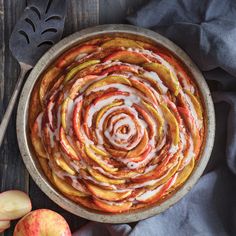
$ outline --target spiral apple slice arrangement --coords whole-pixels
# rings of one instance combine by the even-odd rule
[[[90,208],[105,212],[118,213],[143,207],[163,201],[167,197],[186,181],[192,171],[199,156],[204,135],[203,109],[198,89],[188,72],[180,61],[166,49],[143,42],[125,38],[114,38],[104,37],[86,42],[71,49],[59,57],[42,76],[41,80],[36,84],[31,97],[29,120],[32,144],[46,174],[55,186],[66,196],[76,202]]]

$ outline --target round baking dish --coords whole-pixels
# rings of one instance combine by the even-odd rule
[[[138,221],[155,215],[164,211],[181,199],[191,189],[202,174],[210,157],[214,141],[215,127],[215,121],[214,108],[209,89],[201,73],[186,53],[173,43],[164,37],[150,30],[128,25],[102,25],[83,30],[66,37],[48,51],[38,62],[30,74],[26,82],[22,91],[18,107],[17,116],[17,135],[20,151],[24,162],[31,176],[44,193],[61,207],[74,214],[90,220],[106,223],[121,223]],[[85,208],[68,199],[55,188],[45,176],[35,155],[31,146],[28,135],[28,108],[32,90],[37,80],[45,69],[61,54],[75,45],[93,38],[101,37],[107,35],[125,36],[160,45],[168,49],[182,61],[193,76],[200,91],[205,111],[205,121],[206,133],[200,159],[188,180],[169,198],[157,205],[140,209],[136,211],[128,212],[117,214],[110,214],[93,211]]]

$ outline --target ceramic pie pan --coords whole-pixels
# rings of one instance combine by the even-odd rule
[[[87,219],[100,222],[109,223],[121,223],[138,221],[161,213],[180,200],[183,196],[187,194],[201,176],[209,160],[213,145],[215,129],[215,120],[214,109],[209,89],[200,71],[185,52],[169,40],[162,36],[150,30],[128,25],[103,25],[85,29],[75,33],[63,39],[49,50],[38,62],[31,72],[25,84],[20,97],[17,114],[17,135],[20,151],[24,162],[32,178],[44,193],[57,204],[66,210],[74,214]],[[61,54],[75,45],[93,38],[101,37],[108,35],[124,36],[135,39],[161,45],[168,49],[182,61],[193,76],[200,91],[205,112],[205,123],[206,131],[205,138],[200,158],[195,167],[191,175],[185,183],[170,197],[157,205],[152,206],[134,211],[117,214],[102,213],[87,209],[79,205],[68,199],[55,188],[45,176],[35,155],[28,136],[28,110],[31,93],[35,83],[45,69]]]

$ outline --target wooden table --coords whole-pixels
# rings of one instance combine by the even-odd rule
[[[23,190],[29,194],[33,203],[33,209],[44,208],[49,208],[58,212],[64,216],[70,225],[72,231],[83,225],[86,221],[67,212],[54,203],[38,188],[29,175],[23,163],[18,147],[16,135],[16,106],[15,108],[7,130],[3,144],[0,150],[0,191],[15,189]],[[99,24],[118,23],[127,23],[125,17],[133,12],[142,5],[148,2],[148,0],[67,0],[68,2],[67,14],[64,32],[64,37],[81,29]],[[27,0],[0,0],[0,120],[1,120],[10,98],[19,72],[19,67],[16,61],[12,56],[8,46],[12,29],[19,18],[27,3]],[[5,231],[5,235],[12,236],[16,221],[12,223],[10,230]]]

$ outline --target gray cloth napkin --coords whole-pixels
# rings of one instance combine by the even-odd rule
[[[77,231],[73,236],[174,236],[190,236],[198,235],[207,236],[236,235],[236,0],[153,0],[128,19],[133,24],[143,27],[150,28],[165,36],[174,42],[187,52],[202,71],[212,91],[216,114],[216,135],[214,148],[205,174],[185,197],[179,202],[163,213],[145,220],[138,222],[134,228],[127,224],[115,225],[91,222]]]

